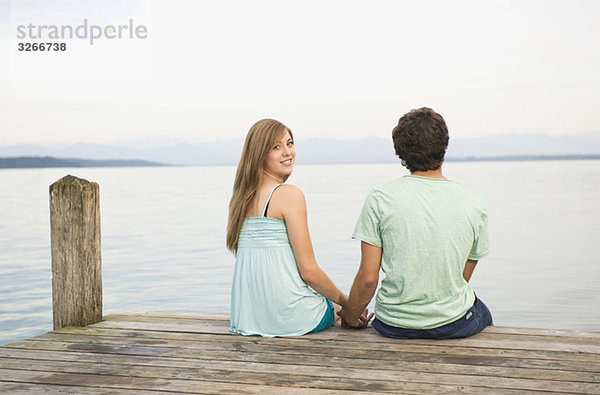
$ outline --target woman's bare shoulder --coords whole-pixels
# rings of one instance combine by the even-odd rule
[[[283,184],[274,192],[273,197],[274,204],[283,212],[285,212],[290,209],[294,210],[299,209],[306,206],[306,203],[304,195],[301,189],[295,185],[289,184]]]
[[[281,196],[280,197],[292,199],[300,199],[304,200],[304,195],[301,189],[295,185],[291,184],[283,184],[275,191],[280,193],[277,193]]]

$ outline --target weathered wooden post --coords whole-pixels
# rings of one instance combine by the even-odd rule
[[[68,175],[50,185],[50,207],[53,297],[53,312],[54,330],[69,326],[86,326],[102,320],[101,240],[100,224],[99,184]]]

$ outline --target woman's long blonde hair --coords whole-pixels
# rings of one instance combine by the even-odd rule
[[[240,231],[244,219],[255,198],[258,189],[262,182],[264,165],[266,159],[269,153],[286,131],[293,137],[291,130],[279,121],[271,119],[264,119],[255,123],[250,129],[246,138],[240,160],[238,165],[233,188],[233,193],[230,201],[226,240],[227,248],[236,255]],[[289,177],[284,176],[284,182]]]

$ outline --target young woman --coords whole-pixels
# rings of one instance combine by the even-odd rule
[[[232,198],[230,202],[227,232],[227,246],[236,256],[231,296],[231,332],[247,335],[276,336],[294,336],[322,330],[334,324],[339,308],[347,303],[347,295],[341,292],[316,263],[307,224],[307,213],[304,195],[298,187],[284,183],[292,173],[295,159],[294,141],[291,130],[276,120],[264,119],[253,125],[247,135],[235,179]]]

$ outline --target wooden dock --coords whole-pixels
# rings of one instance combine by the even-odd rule
[[[112,314],[103,321],[86,327],[68,327],[36,337],[0,347],[0,393],[70,392],[75,393],[147,393],[166,392],[193,393],[343,393],[347,392],[396,393],[522,393],[526,392],[589,393],[600,394],[600,332],[591,332],[492,327],[471,338],[445,341],[388,339],[380,336],[371,328],[359,331],[334,327],[320,333],[290,338],[245,337],[228,333],[229,317],[221,315],[201,315],[181,313]]]

